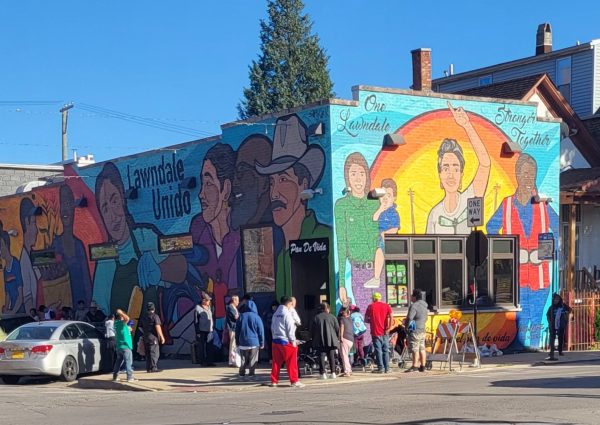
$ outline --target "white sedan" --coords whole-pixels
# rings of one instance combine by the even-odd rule
[[[36,376],[45,375],[56,376],[67,382],[74,381],[79,374],[108,370],[112,361],[112,354],[107,347],[107,341],[99,331],[88,323],[73,321],[44,321],[25,324],[16,329],[8,335],[5,341],[0,342],[0,378],[7,384],[17,384],[22,376]]]

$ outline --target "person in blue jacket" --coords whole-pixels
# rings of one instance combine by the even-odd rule
[[[263,324],[254,301],[249,300],[244,306],[236,325],[235,334],[236,344],[240,351],[241,359],[241,365],[239,369],[239,377],[245,377],[246,373],[246,369],[249,369],[249,377],[255,377],[255,369],[258,362],[259,354],[259,350],[264,348],[265,334]]]

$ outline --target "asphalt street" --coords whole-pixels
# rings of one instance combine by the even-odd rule
[[[75,389],[57,381],[38,380],[19,386],[0,385],[0,421],[3,425],[41,423],[45,425],[98,424],[118,423],[125,425],[148,424],[232,424],[430,424],[443,425],[474,424],[600,424],[600,363],[578,363],[527,367],[508,367],[439,376],[416,374],[408,376],[396,371],[394,380],[363,383],[326,384],[299,389],[284,387],[275,388],[259,387],[241,391],[217,392],[213,391],[191,392],[127,392]]]

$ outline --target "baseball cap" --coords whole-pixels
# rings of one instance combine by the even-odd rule
[[[148,302],[147,305],[147,310],[152,311],[150,310],[155,310],[155,306],[153,302]]]
[[[374,294],[373,292],[372,298],[374,301],[379,300],[383,299],[382,298],[382,297],[381,293],[377,292],[375,292]]]

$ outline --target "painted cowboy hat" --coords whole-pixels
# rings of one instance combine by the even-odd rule
[[[325,160],[324,153],[321,147],[317,145],[308,145],[307,128],[297,115],[293,114],[279,118],[276,123],[273,141],[272,157],[270,163],[264,165],[256,161],[255,166],[257,173],[264,175],[269,175],[279,173],[290,168],[298,163],[304,165],[311,175],[311,187],[314,187],[319,181],[323,173]]]

